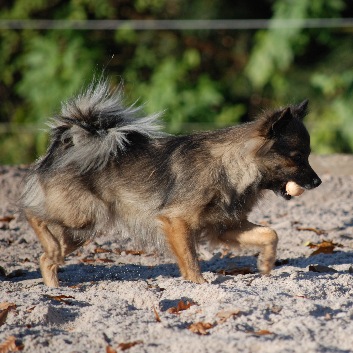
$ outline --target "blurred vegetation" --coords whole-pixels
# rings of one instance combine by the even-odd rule
[[[126,27],[115,30],[33,29],[0,29],[0,163],[29,163],[45,151],[48,138],[44,130],[47,119],[60,109],[60,102],[76,93],[94,77],[105,72],[116,85],[123,79],[128,100],[146,102],[145,112],[165,111],[164,116],[168,130],[175,133],[201,129],[211,129],[249,120],[265,109],[299,102],[307,97],[310,101],[311,111],[306,123],[312,135],[312,148],[316,153],[353,152],[353,53],[352,28],[318,28],[290,27],[281,29],[272,26],[268,29],[256,30],[179,30],[139,31]],[[74,20],[117,19],[289,19],[353,17],[353,2],[341,0],[265,0],[260,2],[223,0],[219,1],[207,0],[77,0],[15,0],[11,2],[0,0],[0,19],[61,19]]]

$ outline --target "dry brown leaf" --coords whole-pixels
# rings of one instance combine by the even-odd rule
[[[236,309],[232,310],[225,310],[221,311],[216,315],[218,319],[218,324],[221,324],[225,322],[230,318],[241,314],[241,312],[239,309]]]
[[[241,268],[225,269],[220,270],[216,273],[223,275],[233,275],[233,276],[237,275],[241,275],[252,274],[254,273],[252,269],[249,267],[239,267]]]
[[[327,231],[319,229],[312,227],[297,227],[296,230],[303,231],[311,231],[317,234],[318,235],[323,235],[327,234]]]
[[[44,295],[50,299],[54,300],[67,304],[71,304],[71,302],[64,299],[76,299],[72,296],[60,295],[54,296],[56,295]]]
[[[271,335],[274,333],[267,330],[258,330],[260,331],[252,332],[251,332],[252,334],[261,336],[262,335]]]
[[[24,349],[24,345],[16,342],[16,338],[13,336],[9,336],[4,342],[0,344],[0,353],[4,353],[21,351]]]
[[[155,308],[154,306],[153,308],[156,321],[157,322],[161,322],[160,316],[159,315],[156,309]]]
[[[9,310],[16,309],[16,304],[8,302],[2,302],[4,303],[0,303],[0,310],[4,310],[8,309]]]
[[[172,307],[167,310],[168,313],[177,314],[181,311],[182,311],[189,309],[192,305],[196,305],[193,303],[188,301],[184,302],[183,300],[180,300],[177,305],[177,307]]]
[[[105,249],[101,247],[97,247],[94,251],[96,253],[111,253],[112,251],[113,250],[107,249]]]
[[[7,310],[4,310],[0,311],[0,326],[2,326],[6,321],[8,314],[9,311]]]
[[[117,353],[117,351],[113,348],[111,346],[107,346],[106,349],[106,353]]]
[[[124,351],[131,348],[132,347],[138,344],[142,344],[144,342],[140,340],[137,341],[125,343],[120,343],[118,346],[118,348],[122,351]]]
[[[88,263],[95,263],[96,261],[95,259],[91,258],[84,258],[79,260],[81,261],[79,262]]]
[[[145,252],[141,250],[124,250],[124,252],[128,255],[141,256],[139,255],[145,254]]]
[[[198,322],[190,325],[188,329],[192,332],[198,334],[202,335],[206,335],[209,333],[206,331],[210,329],[214,326],[210,323]]]
[[[15,217],[11,216],[2,216],[4,217],[0,217],[0,222],[7,222],[7,223],[12,221]]]
[[[7,302],[3,302],[5,303],[0,303],[0,326],[2,326],[6,321],[8,314],[9,311],[12,310],[16,309],[16,304]]]
[[[26,309],[26,312],[32,312],[36,307],[37,306],[33,306],[33,307]]]
[[[325,241],[325,240],[320,243],[317,243],[317,244],[309,242],[307,245],[309,247],[313,249],[317,249],[312,253],[309,255],[312,256],[320,254],[332,254],[335,248],[335,247],[340,246],[342,245],[334,243],[333,242],[329,240]]]

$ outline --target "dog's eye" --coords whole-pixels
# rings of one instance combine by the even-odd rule
[[[294,161],[299,161],[303,160],[303,155],[301,153],[297,153],[293,155],[292,154],[292,159],[296,160]]]

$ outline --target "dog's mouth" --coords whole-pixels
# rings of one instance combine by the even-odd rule
[[[291,200],[292,198],[292,196],[288,194],[288,192],[286,190],[286,184],[283,184],[278,191],[277,194],[282,197],[286,200]]]

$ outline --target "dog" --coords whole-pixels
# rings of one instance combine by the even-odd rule
[[[197,257],[197,244],[203,239],[231,246],[252,246],[259,247],[258,268],[261,273],[268,274],[274,266],[278,237],[273,229],[251,223],[246,217],[268,188],[288,201],[291,197],[285,190],[286,182],[293,181],[307,190],[320,186],[321,180],[309,164],[310,144],[309,134],[302,121],[308,110],[308,101],[269,112],[264,113],[253,121],[219,130],[175,136],[164,133],[160,121],[160,114],[145,116],[138,105],[125,105],[122,86],[112,90],[107,79],[101,79],[91,84],[76,97],[62,104],[61,113],[50,121],[51,140],[46,154],[32,165],[26,179],[21,201],[26,218],[38,237],[44,251],[40,258],[40,267],[45,285],[59,287],[57,271],[59,265],[64,263],[64,258],[94,236],[113,230],[119,236],[127,236],[146,244],[166,244],[175,256],[183,279],[199,283],[204,283]]]

